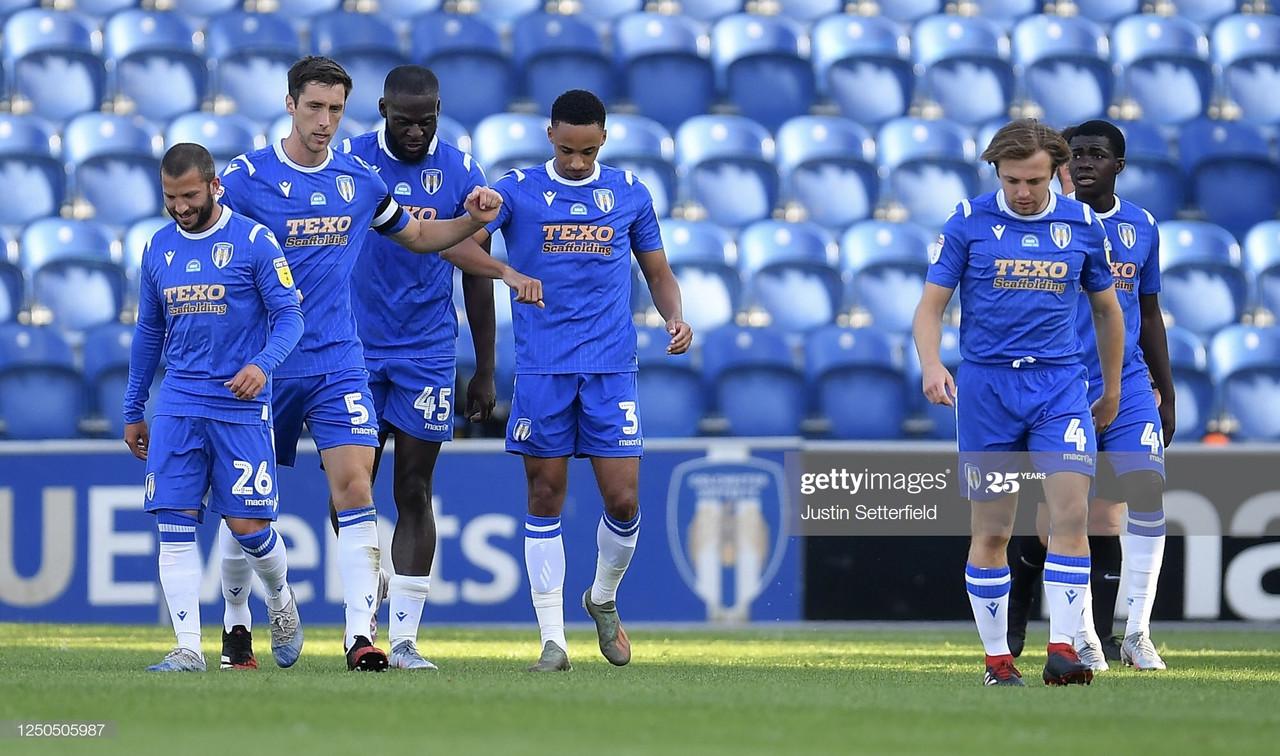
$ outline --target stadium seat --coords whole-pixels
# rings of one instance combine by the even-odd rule
[[[1107,37],[1103,29],[1087,18],[1037,15],[1021,19],[1011,33],[1013,59],[1019,70],[1025,96],[1043,109],[1042,120],[1058,128],[1105,116],[1113,97],[1114,77],[1108,57]]]
[[[0,324],[0,417],[5,423],[5,437],[11,439],[56,439],[75,438],[79,433],[79,423],[84,409],[84,393],[80,375],[75,367],[72,348],[54,328],[9,324]]]
[[[1227,15],[1237,13],[1240,8],[1240,0],[1175,0],[1177,15],[1191,20],[1205,28],[1210,28],[1221,19]]]
[[[1280,316],[1280,220],[1273,220],[1260,223],[1251,228],[1245,237],[1242,247],[1244,265],[1255,284],[1256,302],[1276,316]]]
[[[32,8],[18,11],[8,18],[3,27],[3,61],[11,83],[11,95],[33,114],[55,121],[63,121],[77,114],[97,109],[105,99],[107,77],[105,63],[100,55],[96,39],[97,29],[88,18],[71,12]]]
[[[1196,120],[1183,125],[1179,136],[1180,157],[1193,190],[1193,200],[1209,222],[1222,226],[1239,238],[1243,237],[1254,224],[1275,218],[1280,206],[1280,167],[1272,156],[1269,140],[1257,127],[1243,122]]]
[[[569,89],[585,89],[594,93],[608,105],[618,98],[618,86],[612,61],[606,56],[602,38],[594,26],[578,17],[536,12],[517,18],[512,27],[512,66],[523,74],[523,91],[533,102],[538,113],[547,114],[556,98]]]
[[[213,155],[216,170],[220,173],[225,164],[237,156],[265,146],[265,138],[256,124],[246,116],[237,113],[222,115],[211,113],[193,112],[178,116],[168,126],[165,139],[166,149],[178,143],[188,142],[203,145]]]
[[[778,14],[808,25],[830,15],[844,12],[845,0],[773,0]]]
[[[811,29],[811,58],[814,65],[818,92],[830,100],[844,116],[869,127],[877,126],[890,119],[905,115],[915,96],[916,78],[910,56],[910,39],[899,24],[883,16],[862,17],[848,14],[834,14],[818,20]]]
[[[90,17],[101,19],[126,10],[135,9],[140,5],[140,0],[76,0],[68,5],[78,12]],[[58,3],[55,7],[62,7],[62,3]]]
[[[918,70],[924,70],[920,81],[925,99],[938,104],[945,118],[972,127],[995,118],[1008,115],[1014,94],[1014,73],[1009,61],[1009,40],[995,23],[986,19],[942,15],[927,17],[917,22],[912,31],[912,51]]]
[[[209,91],[209,64],[204,54],[197,52],[193,29],[182,16],[173,13],[130,9],[111,15],[103,29],[103,52],[109,63],[111,93],[116,98],[127,98],[132,112],[155,121],[167,121],[182,113],[199,110]],[[119,100],[116,112],[121,112]]]
[[[346,108],[346,116],[368,123],[381,119],[378,106],[387,73],[394,68],[408,63],[409,59],[400,49],[394,27],[380,16],[363,13],[336,11],[319,15],[311,19],[310,30],[312,50],[315,54],[328,56],[338,61],[352,78],[353,86]]]
[[[1215,416],[1215,388],[1208,370],[1206,349],[1199,338],[1189,330],[1176,326],[1168,326],[1166,330],[1171,370],[1176,391],[1176,410],[1177,426],[1175,437],[1199,441],[1208,430],[1208,423]]]
[[[840,268],[847,277],[847,303],[870,316],[872,325],[886,332],[905,334],[910,332],[915,309],[923,290],[929,262],[929,247],[936,241],[924,229],[909,223],[891,223],[880,221],[868,221],[850,227],[840,240]]]
[[[719,411],[728,423],[728,434],[734,436],[799,436],[801,423],[808,412],[808,399],[804,375],[797,369],[790,345],[784,333],[770,328],[746,328],[727,325],[702,336],[703,376],[713,391]]]
[[[931,403],[924,395],[922,389],[922,371],[918,353],[912,341],[905,340],[903,350],[906,378],[909,400],[913,408],[927,423],[927,429],[922,436],[926,438],[951,440],[957,437],[955,407]],[[962,361],[959,348],[959,330],[953,325],[943,325],[939,343],[940,358],[943,365],[956,378]]]
[[[882,15],[904,25],[909,25],[927,16],[942,13],[944,9],[944,0],[888,0],[880,4],[880,11]]]
[[[448,113],[471,130],[486,116],[506,111],[508,102],[516,98],[518,79],[505,53],[497,30],[483,17],[441,13],[428,13],[413,18],[410,30],[410,48],[414,62],[426,66],[436,73],[441,83],[441,100]]]
[[[837,232],[872,215],[879,201],[880,179],[875,161],[874,138],[865,128],[848,119],[832,116],[799,116],[788,121],[776,132],[776,156],[782,175],[784,201],[797,203],[805,209],[807,218]]]
[[[97,221],[79,221],[52,217],[38,220],[26,226],[21,234],[19,264],[30,273],[42,265],[54,260],[66,258],[83,258],[113,262],[119,259],[115,235],[109,227]]]
[[[139,295],[140,271],[143,252],[155,232],[173,222],[172,218],[167,216],[144,218],[131,224],[124,232],[121,243],[121,263],[126,273],[129,283],[129,295],[130,305],[135,306]]]
[[[1141,13],[1143,9],[1144,0],[1073,0],[1079,15],[1094,21],[1104,26],[1108,26],[1124,17]]]
[[[644,116],[627,114],[610,114],[607,119],[607,141],[600,153],[602,162],[613,167],[631,171],[644,182],[652,197],[658,218],[669,216],[677,195],[677,179],[674,158],[674,142],[668,130],[657,122]]]
[[[733,262],[736,248],[730,235],[722,228],[710,222],[662,218],[660,222],[667,260],[680,285],[685,319],[697,333],[702,333],[732,322],[741,305],[741,278]]]
[[[598,25],[608,25],[629,14],[642,11],[645,6],[645,0],[575,0],[567,5],[576,13]]]
[[[1185,176],[1178,161],[1174,157],[1169,144],[1160,127],[1150,121],[1114,121],[1126,137],[1126,166],[1116,179],[1116,194],[1148,210],[1159,221],[1171,220],[1187,202],[1189,193]]]
[[[6,259],[0,258],[0,323],[14,322],[25,307],[26,288],[25,275],[20,267]]]
[[[73,190],[76,203],[82,202],[92,207],[95,219],[111,224],[126,225],[139,218],[158,215],[163,212],[156,145],[159,140],[151,125],[141,118],[101,113],[89,113],[74,117],[67,125],[63,134],[63,156],[73,174]]]
[[[841,439],[895,439],[901,437],[903,424],[907,418],[909,404],[899,348],[886,334],[875,328],[847,328],[832,325],[818,329],[808,334],[805,341],[806,372],[821,415],[830,420],[830,437]]]
[[[457,147],[464,152],[471,153],[471,138],[468,130],[459,121],[441,113],[437,120],[437,137]]]
[[[29,224],[22,233],[20,262],[31,282],[32,306],[47,311],[56,325],[68,331],[79,332],[98,324],[118,318],[123,310],[127,286],[125,271],[119,262],[115,234],[100,223],[47,218]]]
[[[479,0],[479,13],[502,28],[510,27],[515,21],[529,14],[541,12],[543,5],[543,0]]]
[[[646,438],[689,437],[698,435],[699,422],[707,409],[706,393],[702,381],[702,375],[694,365],[690,352],[679,355],[670,355],[665,352],[671,338],[663,327],[637,328],[638,395],[643,434]]]
[[[1280,103],[1274,95],[1280,87],[1280,16],[1254,15],[1229,15],[1214,25],[1211,37],[1213,58],[1220,70],[1220,88],[1225,99],[1238,109],[1241,120],[1256,124],[1272,126],[1280,125]]]
[[[288,93],[287,74],[290,67],[304,53],[298,33],[286,17],[275,14],[256,14],[233,11],[212,17],[205,30],[205,49],[210,59],[216,61],[216,91],[219,97],[234,104],[235,111],[265,125],[285,112],[285,98]]]
[[[394,23],[400,21],[407,22],[419,15],[440,10],[444,4],[443,0],[378,0],[376,11],[383,19]]]
[[[273,0],[274,12],[285,18],[294,18],[305,19],[340,9],[343,0]]]
[[[837,269],[838,248],[834,239],[827,230],[814,223],[761,220],[744,228],[738,238],[738,266],[748,292],[747,303],[749,308],[759,308],[768,314],[772,327],[789,332],[807,331],[833,322],[842,307],[843,282]]]
[[[65,167],[53,150],[55,137],[52,129],[40,119],[26,115],[0,114],[0,225],[23,225],[39,218],[58,214],[66,196],[67,180]]]
[[[612,35],[619,80],[628,99],[642,113],[672,131],[690,117],[709,112],[715,97],[715,78],[709,56],[709,39],[698,23],[691,18],[654,13],[635,13],[620,17],[614,25]]]
[[[511,168],[527,168],[534,165],[541,165],[551,158],[552,150],[547,140],[548,116],[522,113],[502,113],[486,117],[472,131],[472,154],[485,169],[492,183]]]
[[[1223,327],[1240,321],[1248,301],[1247,279],[1241,265],[1241,251],[1233,236],[1223,228],[1201,221],[1170,221],[1160,225],[1162,291],[1161,306],[1173,316],[1174,322],[1204,338]]]
[[[1280,327],[1261,328],[1242,325],[1235,325],[1223,329],[1213,336],[1209,344],[1209,365],[1217,385],[1221,406],[1225,415],[1235,420],[1234,437],[1243,440],[1280,440]]]
[[[683,195],[685,200],[705,209],[708,220],[736,230],[750,223],[770,216],[779,196],[779,175],[773,160],[773,140],[761,125],[745,117],[724,115],[700,115],[685,121],[675,134],[677,164],[684,173]]]
[[[956,123],[945,120],[932,121],[908,117],[890,120],[880,128],[877,140],[878,162],[889,174],[889,197],[903,206],[910,220],[930,230],[940,229],[946,218],[961,200],[972,197],[979,193],[980,184],[973,141],[965,128]]]
[[[680,13],[697,21],[709,25],[724,16],[742,11],[744,4],[744,0],[680,0]]]
[[[804,28],[798,22],[786,17],[737,13],[720,18],[711,29],[712,61],[716,72],[718,90],[742,115],[758,122],[770,131],[774,131],[789,118],[807,113],[815,94],[815,75],[807,56]]]
[[[89,399],[88,408],[89,412],[105,419],[108,435],[113,438],[122,438],[124,433],[123,406],[128,382],[131,346],[134,333],[134,326],[121,323],[108,323],[96,327],[86,333],[83,345],[83,378]]]
[[[243,7],[245,0],[165,0],[164,4],[156,1],[155,5],[163,5],[170,11],[184,16],[190,19],[197,19],[204,20],[220,14],[237,10]],[[381,0],[381,4],[385,6],[389,0]]]
[[[1144,14],[1121,18],[1110,31],[1112,61],[1120,73],[1118,79],[1122,97],[1139,106],[1142,118],[1167,126],[1177,125],[1205,114],[1209,106],[1213,87],[1213,76],[1208,58],[1208,41],[1203,31],[1193,22],[1185,18]]]

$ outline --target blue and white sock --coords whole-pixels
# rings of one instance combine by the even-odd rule
[[[527,514],[525,530],[525,563],[531,587],[531,595],[540,630],[540,649],[550,639],[568,653],[568,647],[565,637],[563,607],[563,587],[565,575],[565,559],[562,536],[561,521],[560,517],[538,517]]]
[[[378,598],[378,586],[381,557],[377,529],[375,508],[371,506],[338,512],[337,559],[345,606],[345,647],[350,648],[358,635],[370,640],[370,627]]]
[[[1162,508],[1152,512],[1129,511],[1125,531],[1121,539],[1123,559],[1129,571],[1129,610],[1125,634],[1129,635],[1136,632],[1149,633],[1150,618],[1165,549],[1166,533],[1164,509]]]
[[[221,584],[224,601],[224,630],[229,632],[237,625],[243,626],[247,631],[252,631],[252,618],[248,603],[250,593],[253,570],[241,546],[224,519],[219,528],[217,543],[221,576]]]
[[[252,534],[234,536],[243,550],[251,567],[261,580],[266,590],[266,602],[269,608],[277,611],[283,608],[289,599],[287,575],[287,554],[285,544],[273,526],[269,526]]]
[[[595,578],[591,590],[591,602],[598,605],[616,599],[617,589],[629,565],[635,551],[639,532],[640,515],[638,511],[634,518],[628,521],[619,521],[604,513],[597,528],[598,557]]]
[[[196,528],[198,521],[195,516],[177,510],[160,510],[157,514],[157,525],[159,533],[159,577],[179,646],[202,655],[199,596],[202,568],[196,541]]]
[[[1008,598],[1011,582],[1009,567],[983,568],[966,563],[965,578],[967,592],[979,634],[987,656],[1001,656],[1010,654],[1007,638],[1007,622]]]
[[[1067,556],[1050,551],[1046,557],[1043,579],[1046,599],[1048,603],[1050,624],[1049,643],[1065,643],[1075,648],[1075,636],[1082,626],[1086,592],[1089,586],[1090,556]]]

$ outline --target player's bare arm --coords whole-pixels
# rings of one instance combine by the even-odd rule
[[[224,386],[228,387],[233,395],[238,399],[247,401],[256,398],[267,383],[267,377],[260,367],[251,363],[244,366],[229,381],[224,382]]]
[[[1175,392],[1171,370],[1165,325],[1157,294],[1139,294],[1139,303],[1141,322],[1138,341],[1151,375],[1153,386],[1158,393],[1159,401],[1158,410],[1162,426],[1163,444],[1167,447],[1171,442],[1176,427]]]
[[[136,458],[144,461],[148,458],[149,436],[148,423],[144,420],[134,423],[126,424],[124,430],[124,441]]]
[[[912,328],[913,337],[922,368],[922,391],[931,403],[953,406],[956,390],[954,378],[941,361],[940,352],[943,314],[955,290],[926,281],[922,296],[914,315]]]
[[[649,251],[636,253],[637,262],[649,288],[656,308],[664,319],[667,332],[671,335],[671,340],[666,350],[668,354],[682,354],[692,345],[693,335],[691,326],[682,319],[682,302],[678,282],[667,261],[664,249]]]
[[[440,253],[441,258],[468,274],[489,279],[499,279],[516,292],[516,302],[524,304],[535,304],[540,308],[545,306],[542,300],[542,284],[540,280],[522,274],[501,261],[493,257],[480,246],[488,237],[487,231],[482,229],[471,237]]]
[[[502,203],[501,195],[489,187],[476,186],[468,196],[464,204],[468,214],[450,219],[415,220],[400,231],[389,236],[410,251],[421,254],[433,254],[457,245],[496,218]]]
[[[1120,396],[1120,380],[1124,354],[1124,327],[1123,314],[1113,286],[1098,292],[1090,292],[1089,297],[1096,334],[1104,387],[1102,396],[1095,402],[1092,408],[1096,432],[1100,433],[1112,423],[1118,412]]]

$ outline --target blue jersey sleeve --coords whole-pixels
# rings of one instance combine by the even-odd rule
[[[967,265],[969,254],[966,229],[966,206],[962,202],[952,213],[945,223],[938,240],[938,247],[932,251],[930,265],[926,278],[928,282],[951,289],[956,288]]]
[[[249,207],[248,197],[250,193],[247,184],[252,170],[244,155],[240,155],[228,163],[220,177],[221,187],[218,204],[244,215]]]
[[[304,325],[301,307],[288,263],[274,236],[265,227],[257,226],[251,235],[254,279],[268,313],[270,329],[268,341],[264,348],[249,361],[269,376],[295,347],[302,336]]]
[[[469,169],[464,189],[460,194],[452,217],[459,217],[466,214],[465,201],[467,197],[475,187],[488,185],[484,171],[475,159],[469,155],[464,155],[464,163]]]
[[[492,187],[502,196],[503,204],[499,209],[497,217],[485,227],[491,236],[497,230],[506,226],[511,220],[517,184],[521,175],[517,169],[513,169],[504,174]]]
[[[1111,246],[1101,221],[1091,212],[1089,216],[1090,222],[1085,231],[1085,245],[1088,250],[1081,274],[1081,287],[1088,292],[1100,292],[1115,285],[1111,267]]]
[[[1138,294],[1158,294],[1162,289],[1160,270],[1160,241],[1159,230],[1153,217],[1147,212],[1147,216],[1150,223],[1150,246],[1147,256],[1142,265],[1139,275]]]
[[[151,266],[144,263],[141,276],[138,315],[130,352],[129,373],[123,408],[125,423],[135,423],[143,420],[145,407],[162,352],[166,330],[164,307],[159,294]],[[150,255],[150,241],[143,253],[143,259],[147,260]]]
[[[632,189],[632,197],[637,207],[637,217],[630,230],[630,241],[632,250],[636,253],[656,251],[663,248],[663,242],[650,191],[644,183],[637,178],[633,178]]]

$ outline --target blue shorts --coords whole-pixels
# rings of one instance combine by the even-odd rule
[[[573,455],[580,457],[637,457],[643,455],[643,436],[640,422],[636,372],[595,374],[517,375],[507,431],[506,451],[528,456],[548,458]]]
[[[964,474],[960,493],[975,501],[992,500],[1013,489],[985,485],[989,474],[1025,471],[1024,454],[1028,452],[1032,469],[1044,474],[1068,471],[1094,475],[1097,446],[1087,394],[1086,370],[1082,365],[1017,368],[963,362],[958,371],[956,409],[960,463]]]
[[[277,517],[276,463],[272,440],[272,425],[269,417],[256,424],[237,424],[204,418],[156,415],[150,426],[149,454],[146,464],[145,511],[174,510],[202,511],[205,492],[209,493],[208,510],[226,517],[273,520]]]
[[[378,426],[372,398],[368,386],[368,372],[361,367],[324,375],[293,378],[274,378],[272,406],[276,429],[275,441],[278,465],[293,466],[303,423],[305,422],[320,450],[347,445],[379,447]]]
[[[395,428],[421,440],[439,442],[452,440],[454,413],[455,362],[453,358],[435,359],[380,358],[366,358],[366,366],[369,372],[369,386],[376,414],[381,422],[381,430],[385,432]]]
[[[1143,373],[1127,377],[1122,383],[1119,410],[1115,420],[1098,439],[1098,446],[1102,459],[1108,463],[1118,477],[1138,470],[1152,470],[1164,477],[1162,426],[1149,378]]]

